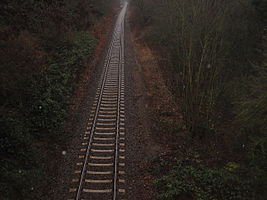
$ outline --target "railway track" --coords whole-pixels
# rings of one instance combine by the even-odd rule
[[[87,129],[84,134],[78,158],[76,165],[77,170],[74,172],[73,187],[69,189],[70,195],[69,200],[110,200],[123,199],[125,192],[125,136],[125,127],[124,84],[124,20],[128,4],[126,1],[123,6],[117,19],[111,41],[105,61],[103,70],[96,93],[95,99],[91,108]]]

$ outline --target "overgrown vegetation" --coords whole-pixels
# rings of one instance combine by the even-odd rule
[[[162,176],[157,178],[154,183],[154,186],[158,194],[157,198],[161,200],[185,199],[208,200],[248,200],[255,199],[255,195],[252,190],[252,186],[250,182],[241,179],[232,172],[225,169],[211,169],[201,166],[195,166],[184,163],[180,161],[177,161],[174,166],[166,174]],[[155,172],[160,172],[158,171],[166,168],[166,163],[162,163],[162,166],[158,168]]]
[[[266,64],[266,26],[267,0],[243,0],[239,1],[211,0],[206,1],[200,0],[135,0],[133,22],[141,31],[142,39],[160,55],[159,59],[163,74],[177,101],[181,108],[188,133],[188,140],[197,140],[204,146],[203,140],[216,138],[227,144],[227,149],[216,148],[215,142],[211,151],[222,151],[229,152],[229,156],[241,158],[232,161],[241,168],[243,173],[237,174],[236,172],[229,174],[219,170],[223,175],[218,177],[224,180],[223,176],[236,176],[241,180],[245,180],[253,185],[249,199],[266,199],[267,195],[266,190],[267,164],[266,160],[267,138],[267,92],[266,83],[267,79]],[[162,183],[168,185],[161,191],[162,199],[175,199],[177,194],[182,195],[180,185],[176,181],[186,184],[196,178],[194,174],[187,174],[186,181],[181,177],[175,166],[165,178],[158,179],[158,184]],[[209,194],[201,199],[231,199],[227,196],[217,197],[218,191],[214,194]],[[197,199],[196,192],[186,187],[191,196],[183,199]],[[188,166],[180,165],[182,173],[188,170]],[[218,164],[223,168],[231,159]],[[234,183],[229,183],[233,188],[235,184],[243,184],[238,181]],[[198,176],[202,177],[204,173],[197,171]],[[241,197],[232,199],[246,199]]]
[[[93,54],[97,41],[92,34],[93,28],[105,11],[105,0],[95,1],[78,0],[78,1],[69,0],[47,1],[28,0],[24,1],[17,0],[13,1],[1,1],[0,6],[0,74],[1,78],[0,87],[1,96],[0,119],[0,157],[1,161],[0,168],[0,199],[26,199],[35,198],[36,190],[45,180],[45,174],[44,167],[46,163],[46,155],[48,144],[56,144],[56,141],[61,140],[61,136],[64,132],[62,128],[67,116],[69,106],[75,83],[78,79],[79,74],[84,68],[85,61]]]

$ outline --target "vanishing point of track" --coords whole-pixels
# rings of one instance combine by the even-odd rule
[[[75,178],[71,181],[73,186],[70,190],[70,199],[75,200],[108,200],[123,199],[125,191],[125,142],[125,123],[124,88],[124,20],[128,4],[126,2],[121,11],[116,22],[113,34],[104,65],[104,67],[96,93],[95,99],[91,108],[89,122],[83,138],[82,145],[78,156],[79,162],[76,163],[77,170],[74,173]]]

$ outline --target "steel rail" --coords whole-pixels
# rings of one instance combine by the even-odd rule
[[[114,162],[113,191],[113,200],[117,199],[117,188],[118,168],[119,142],[120,130],[121,106],[122,78],[124,78],[124,29],[124,19],[127,7],[127,3],[126,2],[123,8],[118,17],[114,30],[110,44],[104,64],[104,68],[102,74],[100,78],[99,87],[96,94],[95,102],[97,102],[90,132],[90,136],[88,140],[88,144],[86,150],[84,161],[79,180],[79,185],[77,190],[75,199],[80,200],[82,192],[85,176],[86,171],[88,168],[88,164],[90,153],[92,147],[93,137],[97,127],[96,126],[101,105],[104,94],[105,88],[109,83],[107,85],[107,82],[115,81],[115,79],[110,77],[109,73],[114,73],[109,71],[110,65],[112,64],[111,62],[114,57],[112,54],[112,50],[117,48],[115,44],[119,38],[119,56],[117,76],[118,76],[118,87],[115,82],[113,87],[117,87],[117,116],[115,146]],[[100,92],[98,91],[100,87]]]

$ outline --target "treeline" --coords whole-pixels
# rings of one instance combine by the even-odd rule
[[[135,25],[142,29],[142,35],[144,40],[161,55],[160,64],[168,80],[169,85],[181,106],[185,122],[191,138],[203,138],[215,135],[226,134],[230,141],[229,145],[242,155],[243,160],[235,163],[238,169],[243,171],[247,179],[252,182],[253,193],[251,197],[222,196],[215,199],[266,199],[267,157],[267,85],[266,46],[267,0],[243,0],[239,1],[221,0],[135,0],[134,18],[138,21]],[[161,199],[174,199],[175,195],[184,193],[180,187],[181,193],[173,191],[172,195],[161,194]],[[211,196],[202,198],[207,199],[213,199]]]
[[[108,5],[105,0],[57,0],[53,1],[47,0],[5,0],[0,2],[0,94],[1,98],[0,117],[0,199],[27,199],[34,198],[38,187],[45,181],[44,172],[46,161],[47,144],[53,144],[62,139],[62,128],[67,116],[69,106],[75,83],[78,79],[78,75],[84,68],[85,60],[89,58],[93,53],[98,40],[92,35],[93,27],[105,13],[107,8],[103,5]]]

